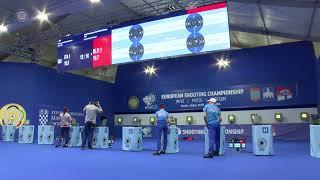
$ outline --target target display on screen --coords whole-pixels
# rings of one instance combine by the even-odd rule
[[[228,20],[227,3],[224,2],[200,7],[194,9],[179,11],[173,14],[165,15],[167,17],[155,17],[160,20],[151,21],[118,28],[107,28],[62,38],[58,42],[58,47],[57,68],[59,72],[74,70],[78,69],[93,68],[152,59],[202,53],[213,51],[229,49],[230,45],[229,27]]]
[[[180,15],[168,18],[133,25],[115,29],[112,30],[112,64],[116,64],[132,62],[143,60],[190,54],[227,49],[231,48],[230,47],[229,29],[227,7],[227,3],[219,3],[193,9],[186,11]]]

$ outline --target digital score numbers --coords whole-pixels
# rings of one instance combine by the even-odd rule
[[[111,65],[111,30],[107,29],[104,29],[96,31],[67,37],[59,41],[58,46],[58,61],[57,59],[58,71],[61,72],[68,71],[77,69],[94,68]]]

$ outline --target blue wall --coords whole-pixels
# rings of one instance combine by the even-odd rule
[[[3,84],[1,89],[0,98],[0,106],[10,103],[17,103],[22,105],[27,111],[27,118],[30,119],[30,123],[33,124],[38,125],[39,113],[39,109],[44,107],[50,110],[61,110],[65,105],[70,107],[70,111],[77,112],[82,112],[83,107],[91,100],[99,100],[105,110],[103,115],[109,117],[110,123],[113,118],[112,93],[112,85],[105,82],[95,80],[79,76],[66,73],[67,74],[58,74],[55,70],[33,64],[5,63],[1,63],[0,68],[0,74],[1,72],[0,80]],[[84,119],[82,118],[76,120],[82,124]]]
[[[119,66],[114,91],[115,99],[114,104],[116,113],[153,112],[153,110],[144,109],[142,98],[152,91],[157,95],[170,92],[181,91],[187,91],[196,89],[223,89],[240,85],[263,86],[291,85],[295,90],[296,97],[294,101],[281,102],[275,102],[267,105],[262,103],[261,107],[272,106],[290,107],[295,106],[308,106],[318,104],[314,97],[316,93],[316,85],[315,68],[310,68],[315,66],[316,60],[314,54],[312,42],[298,42],[293,43],[246,49],[214,53],[212,54],[184,57],[166,60],[156,60],[148,62],[131,64]],[[253,108],[259,106],[259,104],[244,102],[241,98],[232,100],[232,108]],[[217,59],[222,57],[227,58],[231,61],[231,68],[224,70],[219,70],[215,64]],[[140,106],[136,109],[130,109],[128,106],[128,98],[134,96],[139,97]],[[147,65],[154,65],[157,69],[157,75],[150,77],[142,72]],[[169,105],[169,111],[180,111],[181,109]],[[192,108],[189,110],[201,110],[201,108]],[[160,97],[157,97],[158,101],[157,103],[161,103]]]
[[[0,105],[1,107],[7,104],[12,103],[16,103],[21,105],[25,108],[27,112],[33,111],[32,107],[33,103],[32,104],[34,90],[33,81],[33,72],[31,68],[25,68],[27,67],[31,67],[30,65],[11,63],[0,63],[0,82],[2,83],[1,87],[0,100]],[[32,115],[28,113],[28,119]]]
[[[261,108],[280,107],[313,106],[320,103],[320,95],[317,99],[317,85],[320,85],[320,73],[320,61],[315,58],[312,43],[308,42],[298,42],[271,46],[214,53],[210,54],[161,60],[156,60],[119,66],[116,79],[116,83],[112,85],[108,83],[70,74],[59,74],[54,70],[33,64],[1,63],[0,68],[2,86],[0,96],[0,106],[13,102],[23,105],[27,112],[27,118],[31,120],[31,124],[38,125],[39,108],[48,107],[54,110],[61,110],[66,104],[73,112],[82,112],[82,108],[92,99],[96,99],[100,101],[105,111],[104,115],[109,119],[109,126],[113,124],[113,113],[139,113],[154,112],[154,110],[144,109],[145,104],[142,99],[151,92],[158,94],[169,93],[180,91],[193,92],[194,90],[223,89],[246,86],[258,87],[284,85],[294,86],[296,95],[295,99],[281,103],[276,101],[269,104],[258,104],[244,101],[240,98],[232,99],[232,106],[225,106],[239,109],[261,107]],[[217,59],[222,57],[227,58],[231,61],[231,68],[223,70],[219,69],[214,65]],[[134,96],[138,97],[140,104],[137,109],[129,109],[128,104],[128,98]],[[153,65],[158,69],[156,76],[146,76],[143,71],[147,65]],[[200,111],[201,108],[180,109],[172,105],[169,111]],[[114,128],[115,134],[121,135],[119,128]],[[158,95],[157,104],[161,103],[161,99]],[[82,124],[83,119],[76,119]]]

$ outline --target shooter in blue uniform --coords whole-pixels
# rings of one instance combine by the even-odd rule
[[[153,153],[153,155],[157,155],[164,154],[166,150],[167,144],[167,135],[168,129],[167,125],[168,121],[168,117],[169,115],[167,111],[165,111],[165,107],[162,103],[160,106],[160,110],[157,111],[155,115],[156,115],[157,123],[156,129],[157,145],[157,151]],[[161,151],[161,135],[163,131],[163,148]]]
[[[206,158],[213,158],[213,156],[219,156],[220,142],[220,123],[222,119],[220,109],[216,105],[217,100],[215,98],[211,98],[208,100],[208,104],[206,104],[203,110],[206,114],[206,118],[205,122],[207,126],[209,135],[209,152],[202,157]]]

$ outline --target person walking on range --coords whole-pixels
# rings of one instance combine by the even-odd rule
[[[222,121],[220,109],[216,105],[217,100],[215,98],[211,98],[208,100],[208,104],[206,104],[203,110],[206,114],[206,118],[205,122],[207,126],[209,135],[209,152],[202,157],[206,158],[213,158],[213,156],[219,156],[220,142],[220,122]]]
[[[92,149],[92,141],[95,128],[96,124],[96,118],[98,113],[102,113],[103,111],[101,107],[99,102],[98,101],[96,102],[91,102],[87,105],[84,107],[83,111],[85,114],[85,122],[84,129],[82,137],[82,145],[81,149],[83,150],[87,147],[86,146],[88,140],[88,149]]]
[[[69,108],[67,107],[65,107],[63,111],[59,116],[61,123],[61,132],[59,137],[58,138],[57,142],[56,147],[59,147],[61,145],[62,139],[64,139],[64,143],[63,147],[67,147],[68,146],[69,138],[69,132],[72,121],[71,115],[69,113]]]
[[[166,150],[167,144],[167,135],[168,129],[167,125],[168,121],[168,117],[169,115],[167,111],[165,111],[165,107],[162,103],[160,106],[160,110],[157,111],[155,115],[156,115],[157,123],[156,129],[157,145],[157,151],[153,153],[153,155],[157,155],[164,154]],[[161,151],[161,136],[163,132],[163,148]]]

